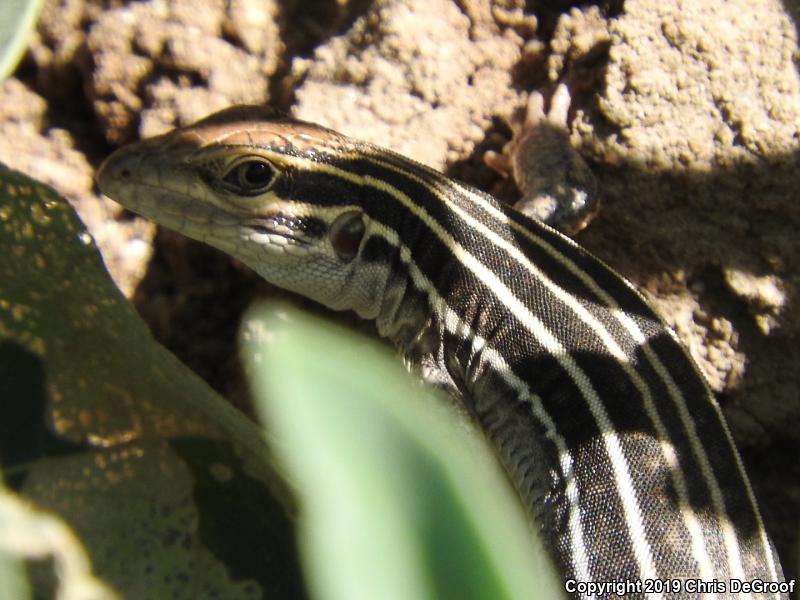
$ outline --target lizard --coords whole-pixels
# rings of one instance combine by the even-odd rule
[[[375,322],[378,333],[389,340],[424,379],[449,391],[474,419],[493,446],[564,576],[566,589],[576,598],[594,598],[589,582],[630,580],[641,584],[631,598],[697,598],[689,588],[665,590],[662,582],[765,581],[777,586],[784,582],[780,564],[762,521],[751,485],[719,405],[698,369],[673,332],[628,281],[568,237],[486,194],[393,152],[257,106],[225,109],[195,124],[118,149],[101,165],[96,180],[102,192],[131,210],[235,257],[272,283],[336,310],[348,310]],[[706,596],[753,598],[749,592],[736,596],[723,590]],[[786,598],[778,591],[757,597]]]

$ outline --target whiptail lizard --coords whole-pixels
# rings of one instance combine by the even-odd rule
[[[752,489],[721,412],[702,376],[675,336],[627,281],[571,240],[489,196],[404,157],[312,124],[278,117],[254,106],[225,110],[194,125],[118,150],[102,166],[96,179],[102,191],[125,206],[165,226],[212,245],[249,265],[267,280],[337,310],[349,310],[376,322],[379,333],[391,340],[426,379],[449,389],[474,417],[496,449],[530,513],[534,515],[574,597],[593,597],[587,582],[639,581],[643,587],[628,597],[667,598],[696,597],[691,582],[716,592],[706,597],[787,597],[781,593],[735,595],[711,582],[747,581],[783,582],[782,571],[762,523]]]

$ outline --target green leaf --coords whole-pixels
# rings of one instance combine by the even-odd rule
[[[23,561],[14,553],[5,551],[0,546],[0,598],[14,598],[20,600],[29,600],[31,597],[30,588],[25,574]]]
[[[241,598],[305,596],[294,549],[293,526],[275,497],[284,494],[273,474],[261,432],[160,345],[108,277],[93,241],[67,202],[50,189],[0,164],[0,331],[0,468],[10,490],[39,508],[62,517],[86,549],[95,573],[127,598]],[[39,596],[53,578],[46,565],[36,564],[31,584]]]
[[[27,46],[29,36],[34,27],[42,5],[42,0],[3,0],[0,4],[0,82],[12,73],[22,56]]]
[[[19,559],[25,558],[42,560],[48,558],[52,560],[59,577],[57,597],[62,600],[118,600],[119,596],[92,575],[88,558],[82,546],[65,523],[57,517],[35,509],[7,491],[0,484],[0,590],[2,597],[23,600],[30,598],[30,590]]]
[[[305,318],[286,308],[256,310],[246,322],[243,336],[262,416],[268,426],[276,455],[299,494],[301,508],[300,541],[309,584],[316,598],[328,600],[380,599],[550,599],[562,597],[561,584],[490,450],[462,414],[457,413],[448,401],[412,379],[383,348],[315,319]]]

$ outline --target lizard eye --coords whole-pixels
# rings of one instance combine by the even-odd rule
[[[267,190],[274,179],[275,175],[275,170],[270,163],[259,157],[250,157],[239,162],[233,166],[223,178],[224,183],[226,188],[236,193],[246,195],[257,195]]]

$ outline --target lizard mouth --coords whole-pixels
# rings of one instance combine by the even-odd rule
[[[322,219],[311,216],[303,216],[293,215],[279,210],[257,218],[246,221],[243,225],[257,234],[283,237],[288,241],[303,245],[309,244],[322,238],[327,230],[327,225]]]
[[[247,223],[242,227],[246,236],[255,241],[266,241],[272,244],[282,245],[286,245],[290,244],[304,246],[311,244],[312,240],[305,236],[280,230],[277,228],[268,226],[262,222],[257,223]]]

